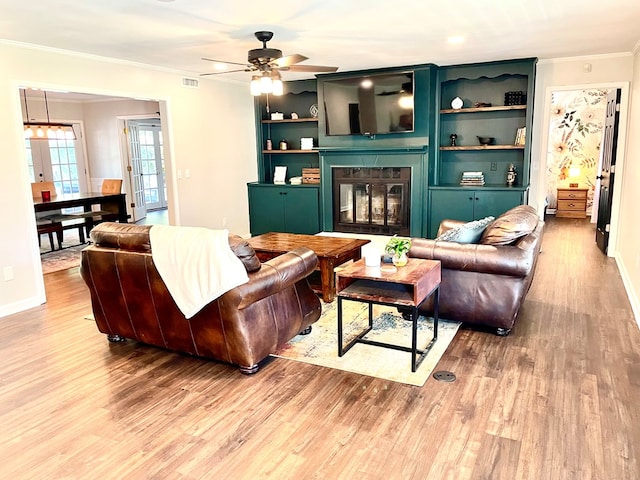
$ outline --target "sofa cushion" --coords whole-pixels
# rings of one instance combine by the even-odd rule
[[[532,232],[535,228],[539,220],[536,212],[534,208],[527,205],[521,205],[506,212],[501,215],[491,224],[485,229],[480,240],[480,244],[491,245],[508,245],[513,243],[518,239]]]
[[[482,219],[466,223],[446,231],[435,239],[437,241],[446,241],[460,243],[465,243],[469,244],[474,243],[478,243],[484,231],[489,224],[495,220],[494,216],[489,216]]]
[[[261,267],[261,263],[256,255],[252,246],[244,239],[238,235],[230,234],[229,237],[229,245],[234,253],[242,262],[247,272],[253,272],[259,270]]]

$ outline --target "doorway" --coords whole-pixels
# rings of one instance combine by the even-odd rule
[[[552,108],[552,96],[554,92],[599,90],[605,91],[620,90],[619,133],[616,167],[616,174],[619,179],[623,177],[627,119],[629,106],[630,86],[628,82],[608,83],[550,87],[546,89],[543,108],[540,145],[540,160],[539,181],[535,200],[540,212],[555,213],[555,196],[558,182],[573,183],[568,177],[570,168],[564,170],[565,177],[561,178],[563,173],[561,168],[551,167],[554,143],[551,139],[550,130],[555,118],[556,123],[561,112],[565,116],[567,111],[562,112]],[[611,200],[611,216],[607,256],[615,258],[617,247],[617,240],[619,225],[621,190],[615,188],[610,192]],[[594,185],[595,194],[591,196],[591,214],[594,224],[594,245],[595,243],[595,222],[597,218],[597,211],[599,184],[599,180],[590,180]],[[572,130],[568,129],[576,139],[583,143],[582,128],[577,127]],[[566,141],[556,146],[556,155],[562,154]],[[600,150],[595,161],[596,168],[594,178],[598,175],[598,171],[600,159]],[[602,142],[602,130],[599,141]],[[577,120],[574,115],[573,121]]]
[[[160,118],[144,118],[142,119],[125,119],[125,136],[127,153],[126,166],[133,195],[133,221],[138,222],[146,217],[148,211],[168,209],[167,193],[163,141]]]
[[[546,185],[547,213],[555,213],[558,203],[557,194],[558,188],[576,188],[587,189],[587,200],[584,215],[592,218],[592,224],[597,216],[597,205],[593,205],[599,168],[600,152],[605,121],[608,89],[602,88],[593,89],[555,90],[551,92],[550,117],[548,128],[546,172]]]

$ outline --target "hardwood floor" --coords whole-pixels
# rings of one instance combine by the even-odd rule
[[[461,329],[436,369],[454,371],[458,381],[444,384],[430,378],[422,388],[414,387],[282,359],[269,359],[257,374],[245,377],[232,366],[196,359],[133,343],[110,344],[84,316],[90,312],[89,294],[75,269],[45,275],[48,304],[0,320],[0,411],[0,470],[2,478],[27,479],[468,479],[578,479],[626,480],[640,478],[640,335],[614,261],[602,255],[596,248],[594,227],[585,220],[550,219],[547,226],[536,276],[515,328],[508,338],[466,329]]]

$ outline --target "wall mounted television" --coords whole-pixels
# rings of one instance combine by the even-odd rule
[[[373,136],[379,134],[414,132],[414,106],[413,102],[414,82],[414,71],[409,71],[366,75],[323,80],[324,117],[325,116],[326,136],[347,135],[362,135]]]

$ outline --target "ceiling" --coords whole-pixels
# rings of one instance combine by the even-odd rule
[[[308,64],[338,66],[340,71],[429,63],[441,65],[530,57],[542,59],[631,52],[640,39],[640,2],[636,0],[507,0],[409,1],[369,0],[365,3],[345,0],[315,0],[304,2],[289,0],[256,1],[168,0],[120,0],[98,1],[57,0],[21,2],[0,0],[0,37],[5,40],[34,44],[169,68],[191,75],[214,71],[213,64],[201,59],[205,57],[245,63],[247,50],[262,46],[252,34],[259,29],[276,32],[268,47],[281,49],[285,55],[299,53],[309,57]],[[222,74],[228,79],[250,81],[249,72]],[[283,79],[313,78],[313,74],[284,72]],[[447,39],[456,36],[464,37],[463,43],[451,44]]]

